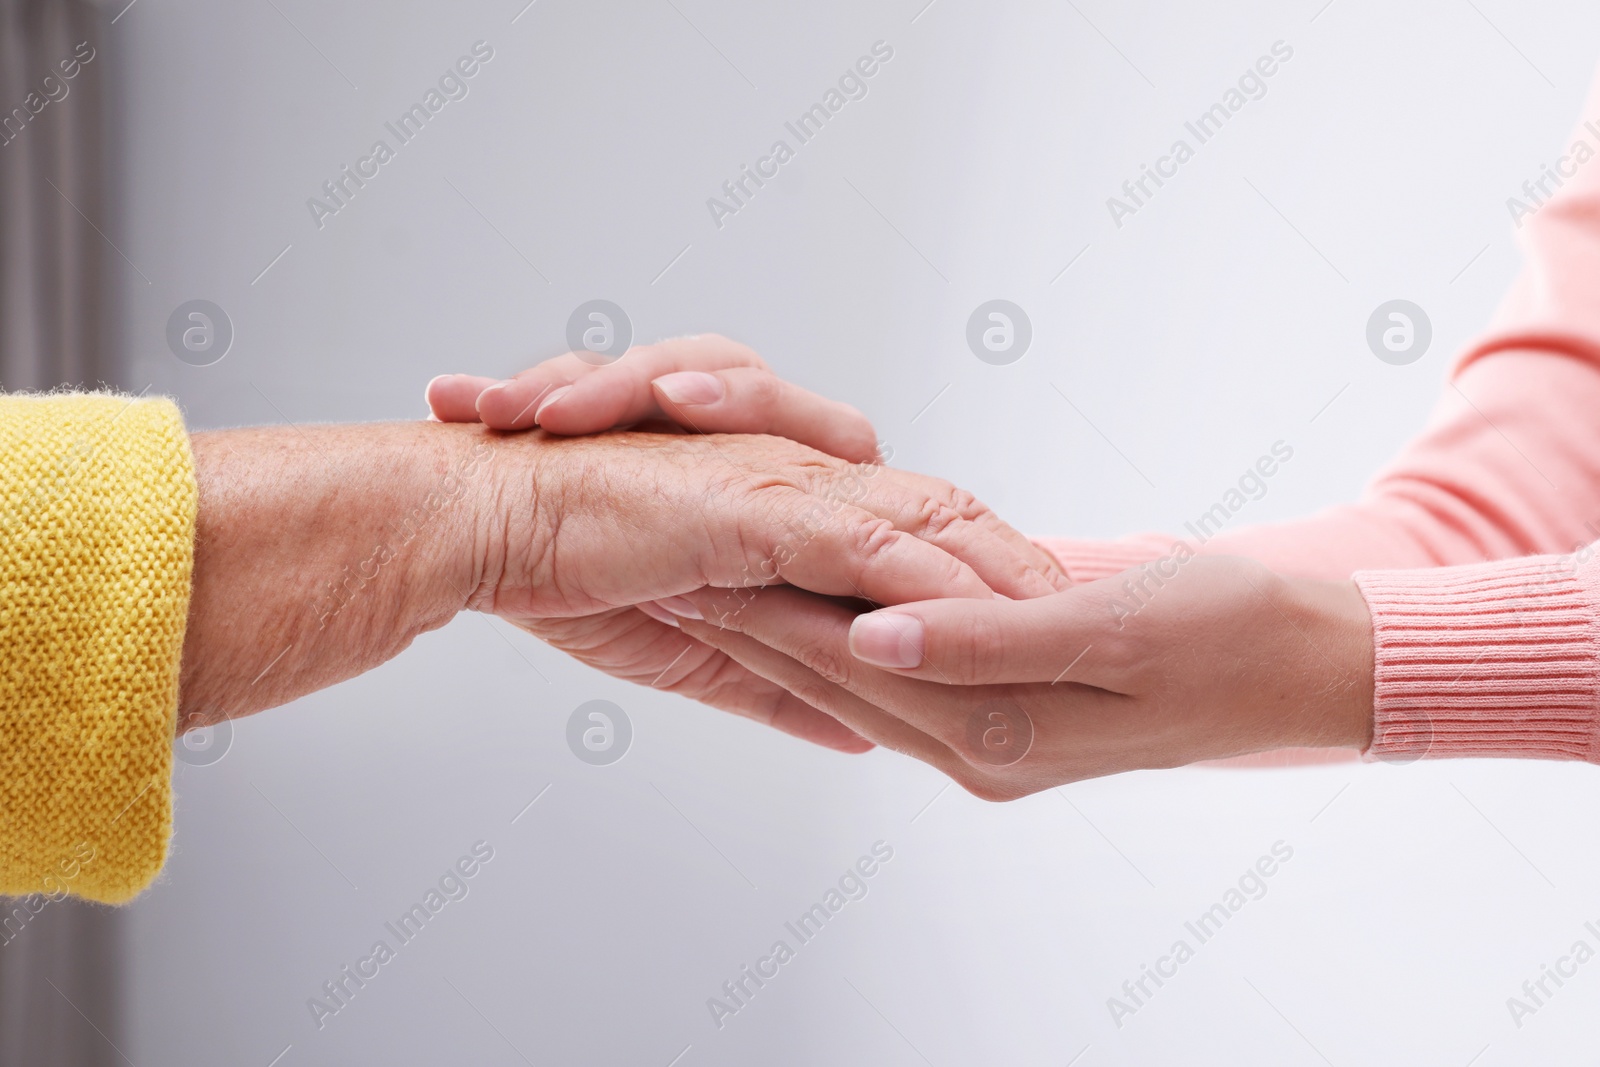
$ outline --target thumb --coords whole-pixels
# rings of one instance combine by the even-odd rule
[[[1094,648],[1099,642],[1107,653],[1120,633],[1109,599],[1090,585],[1025,600],[940,599],[901,605],[857,616],[851,627],[848,646],[855,659],[905,676],[956,685],[1071,681],[1095,686],[1107,682],[1103,656],[1098,664]]]

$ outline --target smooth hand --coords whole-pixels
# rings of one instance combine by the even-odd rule
[[[707,334],[633,347],[614,362],[600,365],[587,361],[595,357],[570,353],[545,361],[507,380],[462,374],[439,375],[428,384],[425,395],[433,418],[443,422],[479,422],[498,430],[521,430],[537,426],[557,435],[581,435],[640,424],[694,433],[769,434],[790,439],[850,462],[875,462],[879,448],[870,422],[854,407],[816,395],[778,377],[752,349],[719,335]]]
[[[1072,781],[1139,768],[1161,768],[1285,747],[1366,747],[1371,739],[1373,675],[1370,619],[1354,583],[1325,583],[1280,577],[1250,560],[1192,557],[1165,577],[1138,570],[1043,597],[1019,601],[944,599],[898,606],[860,615],[847,607],[791,589],[772,589],[739,600],[711,590],[692,595],[684,630],[847,725],[862,737],[929,762],[980,798],[1009,800]]]

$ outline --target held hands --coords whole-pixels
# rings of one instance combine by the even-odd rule
[[[493,595],[477,598],[473,606],[498,614],[591,665],[631,681],[677,692],[846,752],[870,748],[850,729],[675,625],[672,615],[650,604],[708,587],[742,589],[781,582],[822,594],[891,604],[945,595],[1034,597],[1054,591],[1053,572],[1038,563],[1033,546],[968,495],[941,481],[878,466],[846,463],[792,442],[766,436],[696,436],[622,433],[583,439],[543,439],[534,531],[547,532],[505,554],[510,564],[488,583]]]
[[[1292,746],[1366,747],[1371,734],[1372,658],[1369,615],[1355,586],[1284,579],[1247,560],[1187,558],[1179,573],[1129,602],[1124,575],[1072,589],[1053,561],[952,486],[889,471],[913,482],[878,487],[924,496],[918,519],[894,518],[901,528],[938,543],[950,515],[964,515],[998,540],[942,544],[1002,597],[967,595],[954,582],[924,601],[905,602],[903,585],[877,601],[898,605],[871,613],[795,588],[748,589],[753,582],[709,581],[697,590],[583,618],[523,623],[586,662],[644,682],[668,653],[685,661],[683,676],[664,686],[847,751],[883,744],[924,759],[985,799],[1010,799],[1063,783],[1129,769],[1165,767]],[[749,350],[716,336],[635,349],[617,364],[596,368],[569,354],[502,383],[453,375],[430,382],[429,399],[436,419],[482,421],[505,430],[537,424],[563,434],[591,433],[619,424],[643,423],[690,431],[786,434],[862,464],[870,463],[871,428],[858,413],[782,382]],[[823,574],[796,575],[789,584],[826,593]]]
[[[582,515],[628,539],[593,572],[580,597],[567,597],[553,614],[542,581],[561,586],[578,555],[559,541],[548,553],[562,565],[518,588],[532,606],[503,594],[492,608],[552,645],[618,677],[679,693],[827,746],[856,753],[872,747],[847,726],[678,628],[676,617],[653,603],[662,557],[691,560],[704,553],[706,516],[724,517],[749,558],[733,569],[698,568],[675,594],[708,585],[739,588],[782,582],[827,593],[892,603],[941,595],[1037,597],[1067,584],[1054,559],[950,484],[878,466],[873,427],[858,411],[783,382],[749,349],[716,335],[635,348],[615,363],[597,367],[572,354],[547,361],[505,382],[460,374],[435,378],[426,391],[434,419],[517,431],[536,424],[552,433],[575,436],[637,423],[693,433],[769,434],[781,437],[703,439],[626,435],[576,442],[546,441],[555,455],[566,454],[582,468],[576,485],[605,485],[606,500],[559,500],[549,519],[587,540]],[[666,470],[712,476],[685,503],[679,492],[659,492],[657,464],[640,465],[640,453],[673,457]],[[666,531],[658,553],[638,553],[636,535],[647,530]],[[647,476],[636,494],[625,489],[634,469]]]
[[[221,431],[192,437],[201,502],[179,705],[185,729],[271,707],[374,667],[465,608],[495,612],[609,673],[684,694],[846,752],[884,744],[935,764],[977,795],[1002,800],[1090,776],[1301,745],[1363,747],[1370,742],[1373,667],[1369,618],[1355,586],[1284,579],[1247,560],[1192,558],[1129,610],[1120,577],[1072,588],[1054,560],[953,485],[876,464],[871,428],[857,412],[781,383],[747,350],[717,337],[655,345],[602,368],[565,356],[497,386],[482,379],[437,378],[428,390],[438,422],[484,418],[489,427],[424,423]],[[666,418],[678,432],[563,436]],[[529,412],[548,432],[502,435],[494,428],[529,426]],[[836,452],[766,434],[777,429]],[[890,607],[858,616],[862,600]]]

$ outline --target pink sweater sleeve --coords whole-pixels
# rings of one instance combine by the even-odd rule
[[[1534,557],[1444,568],[1358,572],[1354,577],[1373,614],[1375,662],[1375,722],[1370,758],[1393,760],[1439,757],[1495,756],[1600,761],[1600,560],[1590,547],[1566,557]]]
[[[1485,333],[1459,357],[1444,395],[1424,431],[1371,483],[1361,500],[1300,521],[1230,530],[1187,542],[1200,553],[1250,556],[1288,575],[1357,581],[1372,611],[1376,654],[1374,758],[1483,755],[1600,760],[1600,560],[1587,545],[1600,537],[1600,157],[1600,85],[1597,81],[1571,144],[1582,141],[1591,151],[1560,158],[1561,185],[1534,186],[1515,211],[1526,266]],[[1115,542],[1040,539],[1077,581],[1106,577],[1170,553],[1176,537],[1147,533]]]

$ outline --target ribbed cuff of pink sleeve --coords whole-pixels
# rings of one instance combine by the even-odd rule
[[[1599,761],[1600,651],[1597,575],[1592,566],[1574,567],[1572,557],[1539,557],[1464,566],[1415,570],[1358,572],[1354,577],[1372,613],[1375,660],[1375,712],[1373,741],[1367,759],[1403,762],[1428,757],[1513,757]]]
[[[1150,533],[1112,541],[1095,541],[1058,538],[1033,538],[1035,543],[1052,554],[1073,582],[1080,584],[1112,576],[1134,567],[1170,555],[1179,541],[1169,535]]]

